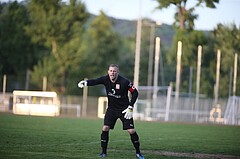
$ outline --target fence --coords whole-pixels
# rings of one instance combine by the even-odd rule
[[[213,107],[214,100],[209,98],[200,98],[199,101],[198,108],[195,107],[195,97],[179,97],[177,105],[175,102],[175,96],[173,95],[170,96],[170,102],[168,102],[169,99],[167,95],[162,94],[158,95],[155,100],[143,98],[140,93],[140,97],[137,102],[134,111],[135,111],[134,116],[136,120],[159,121],[184,122],[208,123],[223,124],[240,125],[240,119],[239,114],[235,114],[234,123],[230,123],[224,122],[224,118],[228,117],[228,122],[231,118],[231,112],[237,109],[239,113],[240,107],[239,96],[237,102],[229,101],[226,99],[219,99],[219,105]],[[60,103],[60,116],[83,117],[82,110],[83,99],[82,96],[63,96],[59,97]],[[99,117],[99,110],[98,106],[101,105],[98,97],[87,96],[87,103],[86,117],[95,118]],[[0,94],[0,112],[12,112],[12,94],[6,93],[3,101],[3,96],[4,95]],[[102,107],[107,104],[107,100],[102,100]],[[236,104],[231,109],[231,103]],[[104,107],[102,114],[104,114],[104,109],[107,107],[105,106]]]
[[[213,105],[213,99],[205,98],[199,99],[199,106],[197,109],[195,106],[195,98],[189,97],[180,97],[177,104],[176,104],[174,100],[174,96],[171,96],[171,101],[169,105],[169,107],[167,107],[167,97],[165,96],[160,96],[156,99],[157,105],[156,103],[155,105],[153,100],[138,100],[136,111],[136,118],[141,120],[156,121],[160,120],[161,121],[170,121],[177,122],[175,121],[186,122],[208,123],[223,123],[223,120],[218,119],[223,117],[223,116],[225,112],[227,100],[223,99],[222,98],[219,102],[221,106],[220,108],[222,113],[218,116],[214,115],[213,118],[210,118],[212,112],[213,114],[217,112],[218,111],[214,111],[215,107],[211,105]]]

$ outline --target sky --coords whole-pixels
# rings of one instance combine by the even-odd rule
[[[165,23],[170,25],[173,24],[174,20],[175,7],[173,6],[162,10],[156,9],[159,3],[155,0],[82,0],[86,5],[88,11],[93,14],[98,15],[101,9],[106,14],[112,17],[120,19],[132,20],[136,20],[140,17],[145,18],[149,18],[157,22]],[[195,29],[200,30],[212,30],[216,28],[217,24],[221,23],[225,25],[236,24],[239,29],[240,25],[240,0],[218,0],[221,1],[217,4],[215,9],[210,9],[205,7],[204,5],[196,9],[195,13],[198,14],[198,18],[195,22]],[[188,0],[187,4],[188,4],[187,8],[191,7],[195,4],[195,0]]]

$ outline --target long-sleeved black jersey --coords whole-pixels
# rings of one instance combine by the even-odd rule
[[[119,75],[115,83],[111,82],[111,81],[108,75],[104,76],[103,76],[96,79],[87,80],[87,86],[92,86],[100,84],[104,84],[108,99],[108,109],[113,109],[119,111],[121,111],[125,109],[130,105],[133,106],[136,101],[138,96],[138,92],[137,90],[129,80]],[[131,99],[129,102],[128,91],[131,93]]]

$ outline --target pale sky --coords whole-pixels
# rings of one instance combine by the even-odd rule
[[[158,4],[155,0],[82,0],[86,5],[89,12],[93,14],[98,15],[100,10],[102,10],[109,16],[121,19],[136,20],[140,16],[144,18],[149,18],[156,21],[160,21],[167,24],[173,24],[174,20],[174,16],[175,10],[174,6],[168,8],[161,11],[159,10],[155,10]],[[216,9],[209,9],[204,6],[198,8],[195,13],[199,15],[198,20],[195,21],[195,29],[200,30],[212,30],[216,27],[219,22],[226,25],[235,23],[239,29],[240,23],[240,0],[218,0],[220,1]],[[188,0],[191,4],[188,5],[191,6],[194,4],[195,0]]]

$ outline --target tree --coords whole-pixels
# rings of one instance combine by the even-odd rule
[[[177,42],[180,41],[182,42],[182,47],[181,66],[181,91],[186,93],[189,89],[190,68],[193,68],[195,71],[197,68],[197,60],[198,46],[200,45],[204,47],[204,50],[208,43],[209,37],[206,36],[203,32],[199,31],[193,31],[189,33],[190,32],[184,31],[179,31],[175,37],[174,40],[173,44],[176,44],[170,48],[167,55],[167,61],[168,65],[173,67],[175,71],[176,67],[176,62],[177,46]],[[203,54],[205,57],[206,52],[207,51],[203,50]],[[196,83],[193,83],[193,87],[194,85]]]
[[[82,56],[83,62],[79,66],[80,68],[83,67],[85,68],[80,70],[79,78],[95,78],[102,75],[107,73],[108,66],[112,63],[116,63],[120,65],[120,71],[125,70],[121,68],[123,68],[130,59],[125,59],[130,56],[128,48],[125,44],[120,35],[113,31],[113,24],[103,11],[100,11],[100,14],[92,20],[87,31],[85,36],[85,40],[84,44],[85,48],[84,52],[86,53]],[[100,90],[96,90],[97,88],[90,89],[90,94],[94,95],[99,94]],[[129,63],[128,65],[128,70],[129,72]]]
[[[221,51],[221,60],[219,92],[219,97],[226,98],[229,94],[229,85],[231,82],[230,74],[232,67],[233,69],[234,55],[235,53],[239,53],[240,48],[238,44],[240,35],[240,32],[237,26],[233,24],[228,26],[226,26],[219,24],[214,30],[214,31],[203,34],[203,32],[195,31],[192,32],[187,35],[182,34],[178,35],[178,39],[174,40],[181,40],[183,43],[182,62],[181,91],[187,91],[188,87],[189,73],[184,71],[189,68],[187,67],[192,66],[196,71],[197,53],[197,46],[201,44],[203,48],[202,51],[202,58],[201,81],[201,88],[200,93],[205,94],[209,97],[213,97],[214,93],[214,87],[216,80],[216,74],[217,50],[220,49]],[[168,58],[168,63],[170,64],[174,63],[175,67],[176,46],[169,51]],[[239,78],[237,78],[237,84],[240,84]],[[237,87],[237,93],[239,93],[239,87]],[[193,78],[193,89],[195,84]],[[184,34],[184,31],[180,32]]]
[[[24,27],[29,24],[29,19],[26,7],[23,2],[21,3],[15,2],[4,3],[0,3],[1,8],[0,21],[0,30],[1,34],[0,39],[0,67],[3,74],[14,75],[18,75],[25,74],[26,70],[32,68],[34,64],[36,64],[39,59],[42,55],[42,51],[39,46],[33,44],[28,36],[24,33]]]
[[[189,8],[187,8],[187,0],[156,0],[159,4],[157,8],[160,9],[167,8],[171,5],[177,6],[175,7],[177,8],[174,18],[175,16],[175,26],[176,26],[182,30],[186,29],[189,30],[193,30],[194,26],[194,19],[195,21],[198,17],[198,15],[194,14],[195,8],[200,6],[204,3],[208,8],[216,8],[215,4],[219,2],[219,0],[197,0],[195,5]]]
[[[119,59],[119,53],[122,43],[121,39],[117,33],[113,31],[112,23],[111,22],[102,10],[100,13],[91,23],[88,29],[86,35],[87,33],[85,44],[87,46],[86,51],[86,59],[84,65],[88,66],[92,66],[91,67],[87,67],[86,72],[90,73],[89,76],[93,75],[94,73],[94,76],[99,75],[106,72],[106,70],[108,67],[110,63],[117,63]]]
[[[216,39],[216,42],[214,47],[214,51],[217,52],[217,48],[221,50],[221,68],[219,90],[219,96],[224,97],[228,97],[229,84],[231,79],[230,77],[230,73],[233,68],[234,58],[234,54],[237,53],[239,57],[240,48],[239,44],[240,38],[240,31],[236,25],[234,24],[229,25],[225,26],[221,24],[218,24],[216,28],[214,29],[213,34]],[[240,91],[240,87],[237,87],[237,92],[239,95]],[[240,82],[239,78],[237,78],[237,84],[239,84]],[[238,59],[239,62],[239,58]]]
[[[43,44],[48,48],[50,48],[52,54],[55,59],[55,62],[57,62],[58,68],[55,72],[59,71],[61,75],[60,79],[58,79],[60,87],[59,86],[58,92],[65,94],[66,81],[68,75],[69,69],[75,65],[79,62],[79,57],[83,54],[81,46],[83,39],[84,30],[84,26],[89,16],[83,3],[76,0],[70,0],[68,5],[60,0],[55,0],[49,1],[45,0],[41,1],[37,0],[31,0],[28,5],[29,14],[30,16],[31,24],[26,27],[26,31],[31,38],[33,42]]]
[[[33,70],[31,74],[31,81],[30,81],[33,88],[32,89],[42,90],[42,85],[44,76],[45,77],[47,77],[47,90],[59,91],[55,88],[61,87],[59,85],[59,80],[61,77],[61,75],[59,71],[55,71],[59,69],[59,66],[52,54],[43,57],[41,61],[38,62],[33,68]]]
[[[156,0],[159,4],[157,8],[160,9],[168,8],[171,4],[172,5],[176,6],[175,21],[174,23],[176,32],[172,46],[169,50],[167,56],[168,65],[172,68],[173,66],[175,71],[176,63],[176,53],[177,43],[178,41],[182,41],[183,47],[182,46],[182,51],[183,55],[182,56],[181,89],[182,93],[183,91],[185,92],[189,90],[188,86],[191,79],[189,79],[190,77],[189,69],[190,67],[195,68],[196,66],[197,56],[197,49],[198,45],[202,45],[203,46],[207,44],[207,39],[206,35],[202,32],[198,31],[194,31],[194,22],[198,17],[199,16],[194,13],[196,7],[198,7],[204,4],[209,8],[215,8],[216,3],[220,2],[218,1],[220,0],[201,0],[195,1],[194,5],[190,7],[187,7],[187,0]]]

